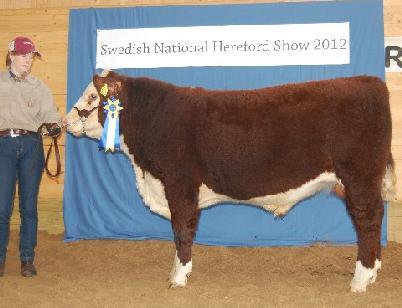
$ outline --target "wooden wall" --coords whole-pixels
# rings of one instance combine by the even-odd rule
[[[387,85],[390,91],[392,117],[393,121],[393,130],[392,151],[396,165],[396,170],[398,182],[397,186],[398,192],[398,201],[389,205],[388,220],[388,236],[389,240],[393,240],[398,242],[402,242],[402,73],[387,73],[386,76]],[[402,37],[402,0],[384,0],[384,26],[385,36],[389,36]]]
[[[33,73],[47,83],[53,92],[55,100],[61,114],[65,115],[67,71],[68,17],[70,8],[157,5],[174,5],[238,3],[277,2],[286,2],[279,0],[251,1],[243,0],[234,1],[200,0],[0,0],[0,60],[5,58],[6,50],[8,42],[18,35],[24,35],[32,38],[43,55],[43,60],[34,64]],[[40,216],[39,228],[52,233],[63,233],[62,210],[62,201],[64,174],[54,181],[44,174],[39,196],[40,200],[39,210]],[[393,139],[392,150],[396,161],[398,177],[402,183],[402,73],[387,73],[387,81],[391,94],[391,104],[393,119]],[[402,0],[384,0],[385,36],[402,36]],[[392,203],[389,209],[389,218],[388,233],[389,239],[402,242],[402,185],[399,183],[398,202]],[[12,228],[17,228],[19,223],[18,214],[14,213],[12,220]],[[61,149],[64,159],[64,136],[61,140]],[[287,2],[299,2],[302,0],[289,0]]]

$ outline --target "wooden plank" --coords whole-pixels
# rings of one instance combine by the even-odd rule
[[[29,14],[20,15],[10,14],[3,14],[0,10],[0,29],[6,29],[11,31],[19,33],[24,33],[28,30],[35,33],[40,32],[48,32],[59,31],[64,30],[68,28],[68,17],[67,10],[61,15],[59,10],[55,13],[51,11],[45,10],[36,10],[35,12],[31,11],[28,11]]]
[[[66,114],[67,95],[65,94],[54,94],[53,92],[53,95],[58,111],[62,117],[63,116]]]
[[[388,5],[384,6],[384,22],[387,24],[401,24],[402,20],[402,3],[394,3],[396,4]]]
[[[402,124],[400,123],[395,123],[395,122],[393,123],[392,144],[394,146],[399,146],[401,145],[402,135]]]
[[[400,81],[396,81],[393,85],[389,87],[389,88],[393,89],[390,92],[390,101],[391,105],[394,105],[394,107],[397,107],[401,105],[400,102],[401,97],[402,99],[402,89],[398,88],[402,85],[398,83]]]
[[[402,243],[402,231],[397,231],[389,230],[388,233],[388,241],[400,243]]]
[[[69,15],[69,10],[70,6],[61,6],[53,8],[49,7],[43,8],[36,8],[33,6],[28,7],[24,8],[12,8],[8,9],[4,8],[4,10],[1,6],[1,2],[4,1],[9,3],[12,2],[22,2],[22,0],[0,0],[0,16],[25,16],[34,14],[39,15],[47,14],[54,15]]]
[[[402,100],[402,89],[394,89],[390,91],[390,103],[392,119],[393,131],[393,135],[392,144],[395,145],[402,145],[402,104],[400,103]],[[394,78],[393,80],[395,83],[399,82],[399,79]]]
[[[401,23],[394,24],[390,24],[386,23],[388,24],[384,24],[384,30],[385,36],[401,36],[402,34],[402,27]]]
[[[396,216],[394,217],[390,217],[388,222],[389,228],[391,231],[395,231],[402,232],[402,217],[400,216]]]
[[[402,200],[402,160],[395,160],[395,172],[397,180],[397,200],[401,202]]]
[[[42,230],[46,231],[51,234],[60,234],[64,232],[64,226],[62,208],[62,203],[60,199],[54,199],[50,198],[46,199],[40,198],[38,200],[38,230]],[[17,197],[14,203],[14,207],[10,222],[10,230],[18,230],[20,225],[19,206],[19,201]]]
[[[24,0],[18,1],[0,0],[0,9],[18,9],[41,8],[73,8],[96,7],[130,6],[145,6],[168,5],[198,5],[215,4],[257,3],[280,2],[304,2],[307,0],[286,0],[288,1],[280,0],[233,0],[229,1],[217,0],[143,0]],[[323,1],[321,0],[308,0],[311,1]],[[326,0],[330,2],[335,0]]]
[[[28,7],[43,8],[67,8],[71,6],[71,0],[30,0],[31,2],[30,6]],[[85,1],[87,0],[82,0]]]
[[[398,121],[395,120],[396,116],[398,116],[398,118],[401,118],[402,116],[400,114],[393,116],[393,125],[392,123],[393,128],[392,135],[392,144],[395,145],[402,145],[402,123],[400,120]]]
[[[388,240],[397,242],[402,243],[402,202],[400,201],[398,202],[390,202],[388,205],[388,233],[387,231]]]
[[[402,4],[400,0],[384,0],[383,4],[384,6],[384,31],[386,36],[402,36]]]
[[[116,0],[113,5],[126,6],[135,6],[172,5],[206,5],[229,4],[254,3],[268,3],[291,2],[307,2],[338,1],[336,0]],[[107,2],[111,2],[114,0],[86,0],[92,2],[102,3]],[[83,4],[78,0],[72,0],[72,3],[78,3]]]
[[[397,159],[402,160],[402,145],[393,145],[392,148],[392,152],[394,159]]]
[[[389,90],[393,95],[393,96],[397,96],[401,97],[402,93],[402,74],[398,73],[392,73],[388,72],[387,74],[386,72],[386,80],[387,86]]]
[[[390,202],[388,206],[388,213],[389,217],[402,217],[402,201],[398,201],[400,202]],[[400,227],[402,228],[402,224]]]
[[[390,5],[397,4],[401,1],[399,0],[385,0],[383,1],[384,5],[384,6],[388,6]]]
[[[45,199],[51,198],[53,199],[62,200],[64,185],[64,176],[62,176],[55,180],[50,178],[45,174],[43,174],[43,175],[39,192],[39,197]]]
[[[8,0],[0,0],[0,9],[12,9],[27,8],[32,7],[32,3],[33,4],[31,0]]]
[[[0,9],[18,9],[41,8],[68,8],[97,7],[130,6],[181,5],[197,5],[220,4],[256,3],[293,2],[306,2],[307,0],[233,0],[229,1],[219,0],[17,0],[0,0]],[[399,3],[395,0],[385,0],[383,5],[387,6],[387,4],[392,7],[399,8]],[[308,0],[310,1],[324,1],[322,0]],[[335,0],[326,0],[330,2]]]
[[[402,146],[392,146],[392,153],[394,158],[395,164],[395,172],[397,180],[397,200],[401,202],[402,202],[402,153]],[[402,208],[402,204],[400,204],[401,209]]]

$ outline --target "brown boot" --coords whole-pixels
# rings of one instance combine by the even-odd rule
[[[5,268],[5,262],[3,261],[4,262],[0,262],[0,277],[4,276]]]
[[[32,277],[38,274],[33,263],[33,261],[21,261],[21,275],[24,277]]]

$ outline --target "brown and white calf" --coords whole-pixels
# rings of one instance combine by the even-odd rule
[[[392,198],[395,191],[395,180],[391,150],[391,122],[388,91],[383,81],[375,77],[361,76],[270,87],[254,90],[212,91],[201,88],[180,87],[156,80],[123,76],[113,72],[105,72],[101,75],[96,75],[74,107],[65,117],[69,132],[77,136],[84,134],[100,139],[104,114],[100,103],[113,95],[125,104],[120,114],[120,137],[123,150],[131,160],[135,171],[139,193],[151,210],[171,219],[176,247],[176,256],[170,275],[171,286],[184,287],[192,270],[191,250],[202,208],[228,201],[246,203],[262,207],[276,215],[285,215],[297,202],[322,190],[341,191],[357,233],[358,251],[355,273],[350,285],[353,292],[365,291],[367,285],[374,282],[381,265],[381,225],[384,211],[383,200]],[[100,90],[107,83],[109,91],[105,97]]]

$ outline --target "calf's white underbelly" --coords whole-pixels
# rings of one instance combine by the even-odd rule
[[[254,205],[261,207],[268,211],[272,212],[275,216],[284,215],[298,202],[323,190],[330,189],[339,181],[334,173],[324,172],[317,177],[298,187],[275,195],[268,195],[254,198],[247,200],[239,200],[233,199],[225,195],[218,194],[204,184],[200,185],[198,199],[200,209],[221,203],[238,203]],[[170,219],[170,212],[165,194],[164,186],[160,180],[152,176],[149,172],[143,171],[135,164],[133,155],[129,154],[128,148],[124,143],[124,138],[121,137],[122,150],[130,159],[135,172],[138,190],[143,199],[144,203],[149,206],[151,211]]]

